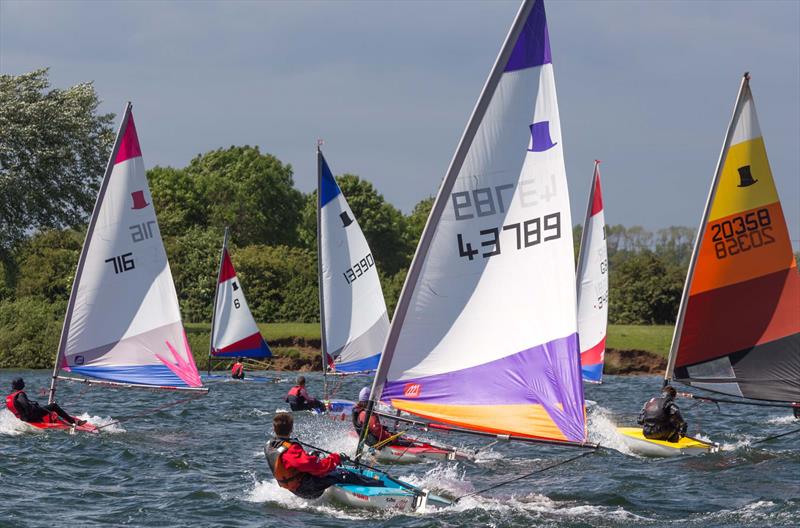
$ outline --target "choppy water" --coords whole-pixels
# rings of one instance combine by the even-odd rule
[[[800,426],[787,411],[728,406],[719,411],[710,403],[691,409],[691,402],[681,404],[694,432],[723,444],[723,452],[691,458],[646,459],[611,451],[598,453],[478,497],[466,498],[457,505],[434,513],[409,515],[366,512],[297,498],[277,487],[265,463],[262,449],[275,409],[285,409],[282,399],[290,383],[260,384],[226,382],[214,384],[208,397],[107,428],[102,435],[69,435],[63,431],[37,432],[20,423],[6,410],[0,411],[0,526],[241,526],[245,527],[358,526],[412,527],[621,526],[796,526],[800,520],[800,434],[750,448],[756,439]],[[393,473],[452,497],[480,489],[575,454],[575,450],[500,443],[484,451],[476,462],[397,466]],[[614,435],[613,422],[624,423],[661,384],[656,377],[608,377],[602,386],[587,386],[587,398],[599,402],[589,410],[591,439],[611,447],[621,447]],[[66,409],[98,423],[143,412],[184,396],[143,391],[85,387],[62,383],[59,395]],[[348,423],[300,413],[295,430],[306,441],[336,451],[353,451],[356,442],[347,435]],[[23,374],[32,398],[47,385],[48,371],[1,371],[0,387],[8,387],[12,377]],[[337,396],[352,399],[366,379],[345,378]],[[438,435],[436,440],[476,448],[486,444],[484,439]],[[320,375],[308,375],[311,392],[320,392]]]

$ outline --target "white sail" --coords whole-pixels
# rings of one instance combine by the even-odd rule
[[[182,324],[176,292],[156,218],[130,105],[126,109],[109,166],[102,184],[79,262],[65,319],[56,367],[98,379],[130,384],[184,388],[202,385]]]
[[[563,157],[563,143],[543,1],[524,2],[488,80],[438,194],[404,286],[371,395],[414,414],[478,430],[574,442],[586,441],[583,392],[578,357],[574,260],[568,190]]]
[[[325,363],[339,372],[353,372],[374,370],[377,366],[389,327],[389,321],[376,264],[359,224],[334,178],[322,154],[318,150],[319,176],[319,246],[321,299],[323,334],[323,353],[327,355]]]
[[[582,235],[577,276],[578,302],[578,324],[582,371],[584,380],[598,383],[602,381],[602,375],[607,331],[608,313],[608,294],[609,290],[607,248],[603,204],[598,161],[596,161],[585,221]]]
[[[221,258],[213,314],[211,346],[211,356],[219,358],[233,358],[237,357],[262,359],[271,357],[271,352],[258,327],[247,303],[241,283],[234,268],[227,249],[227,236],[228,232],[226,228]]]

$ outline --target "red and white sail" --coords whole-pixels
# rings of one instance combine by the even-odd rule
[[[578,309],[578,326],[582,373],[584,381],[600,383],[602,378],[608,319],[608,265],[604,213],[599,170],[599,161],[595,161],[593,180],[582,235],[577,275]]]
[[[227,248],[227,228],[223,246],[215,302],[214,316],[212,328],[212,337],[211,356],[216,357],[231,357],[268,358],[272,356],[271,352],[259,330],[247,303],[240,281],[232,264]]]

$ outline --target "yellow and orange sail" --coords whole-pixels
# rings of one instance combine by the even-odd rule
[[[793,402],[800,401],[800,281],[780,200],[774,183],[749,84],[747,73],[743,81],[695,247],[673,342],[667,376],[696,387],[726,394],[756,399]]]

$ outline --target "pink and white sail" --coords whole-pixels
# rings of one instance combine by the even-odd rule
[[[55,370],[61,369],[103,380],[129,384],[183,388],[198,387],[202,385],[182,324],[177,295],[153,206],[131,108],[128,104],[97,199],[80,258],[66,315]]]

